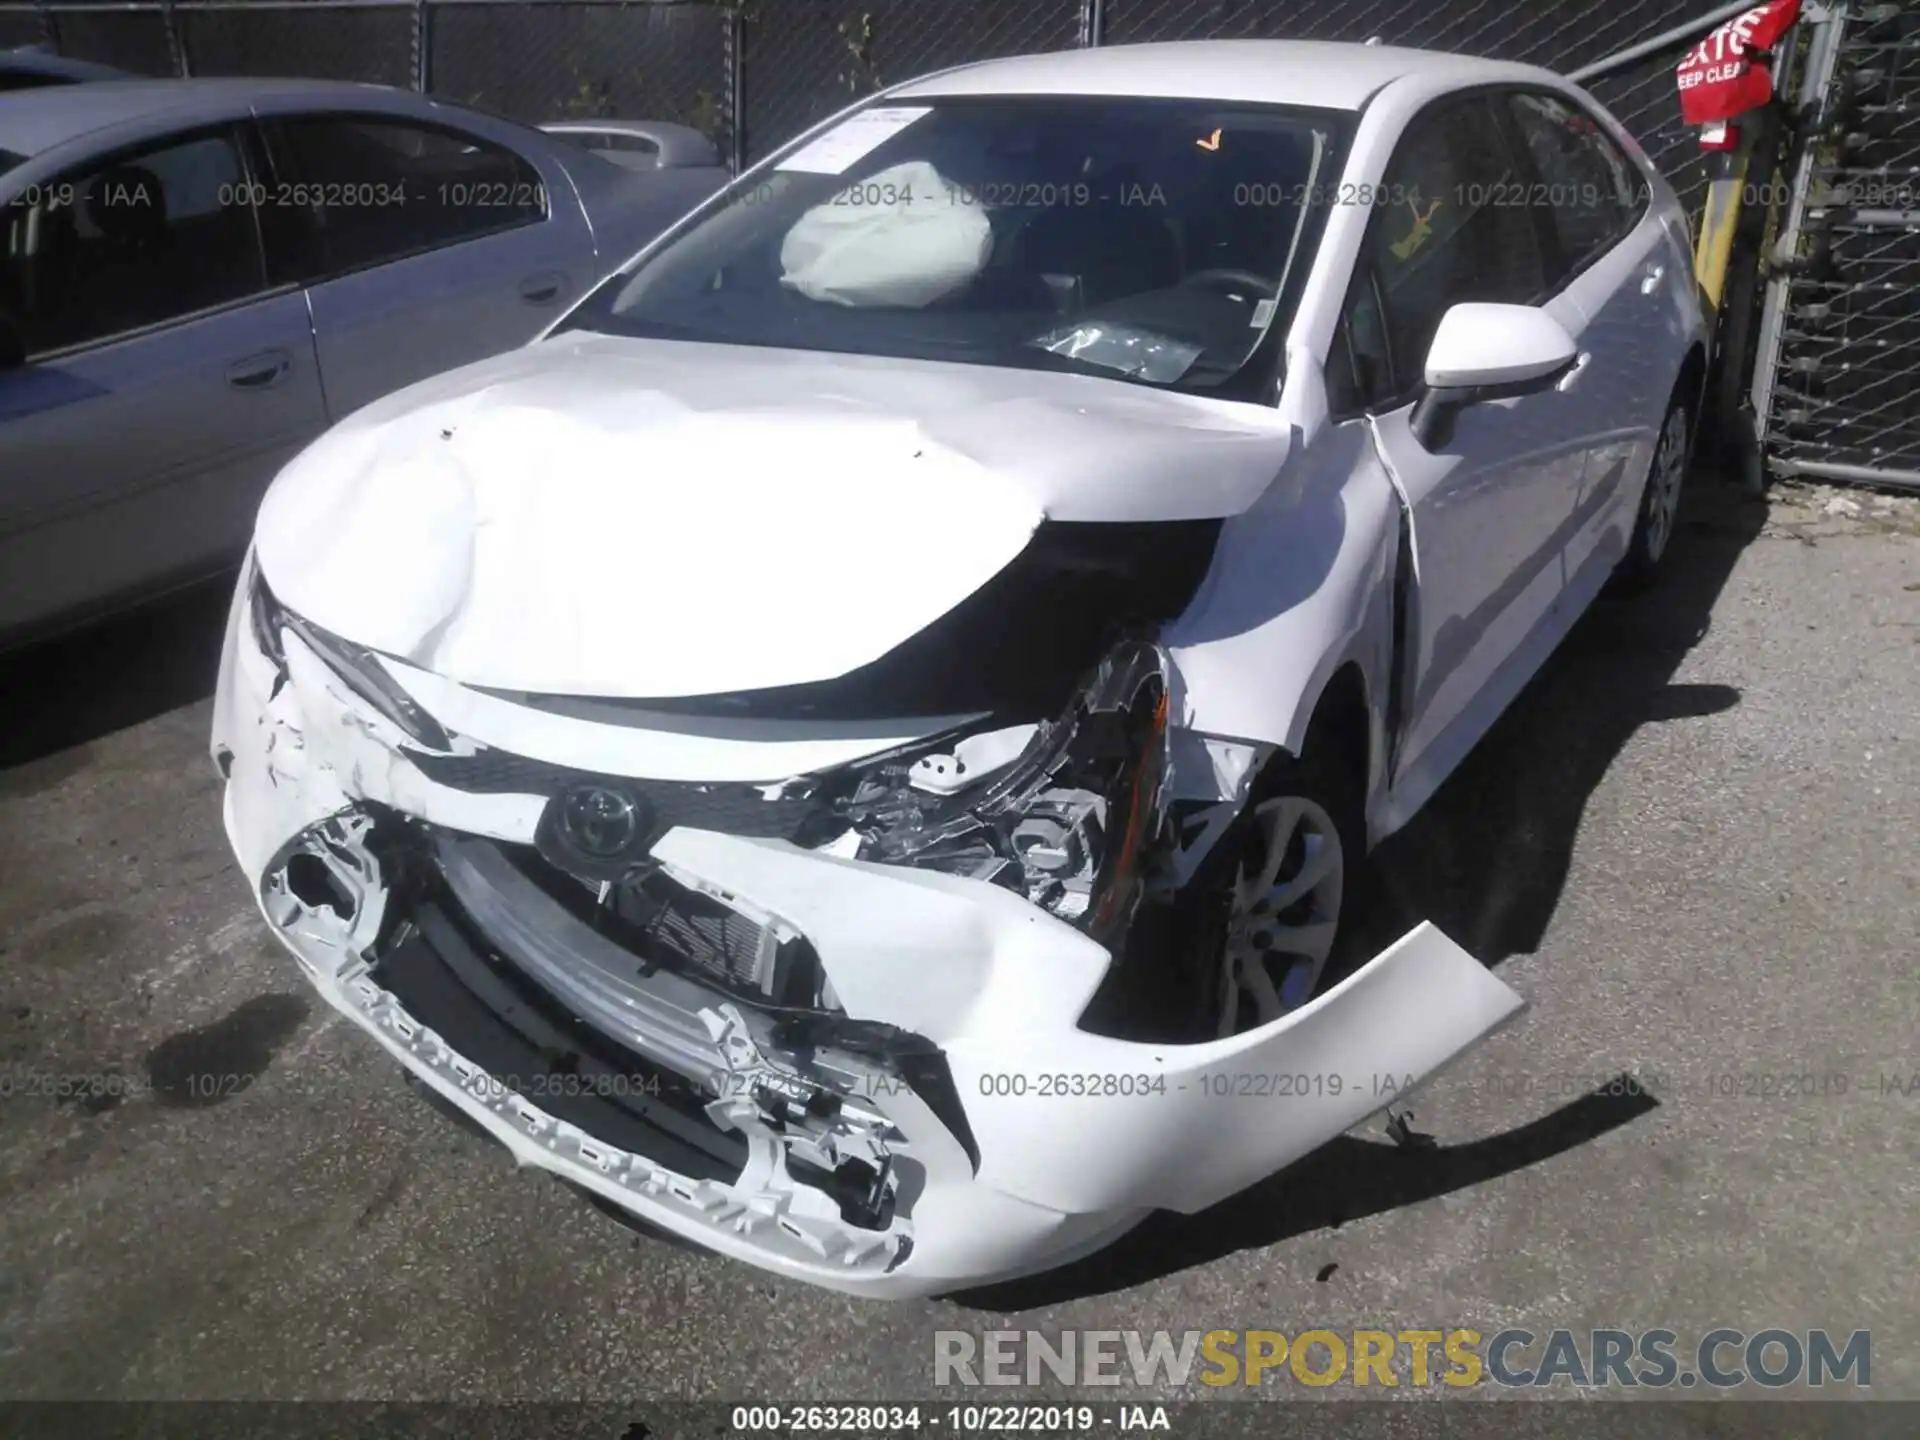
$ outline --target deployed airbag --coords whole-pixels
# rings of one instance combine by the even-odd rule
[[[804,213],[787,234],[781,248],[782,282],[810,299],[847,306],[922,307],[965,289],[984,269],[992,249],[992,226],[980,206],[954,203],[952,187],[931,164],[917,160],[890,168],[852,185]]]

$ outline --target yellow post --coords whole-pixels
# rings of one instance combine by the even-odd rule
[[[1702,216],[1696,251],[1696,279],[1705,298],[1717,314],[1721,304],[1739,223],[1752,152],[1752,134],[1758,125],[1742,126],[1737,150],[1716,153],[1714,170]]]

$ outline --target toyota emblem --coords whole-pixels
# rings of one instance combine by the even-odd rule
[[[581,786],[568,791],[561,797],[560,814],[561,829],[567,840],[585,855],[603,859],[616,857],[627,851],[640,836],[649,817],[643,812],[643,802],[629,793],[604,786]]]

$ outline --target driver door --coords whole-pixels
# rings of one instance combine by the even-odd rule
[[[1443,101],[1414,120],[1386,173],[1384,203],[1370,224],[1329,371],[1330,394],[1349,397],[1371,415],[1376,444],[1410,511],[1416,575],[1402,679],[1407,697],[1396,756],[1395,783],[1411,778],[1423,797],[1471,747],[1538,664],[1531,650],[1550,630],[1565,581],[1563,557],[1590,450],[1582,387],[1586,318],[1564,297],[1552,298],[1542,245],[1495,101],[1485,94]],[[1470,301],[1543,306],[1584,349],[1574,372],[1555,389],[1468,406],[1459,413],[1450,436],[1430,449],[1415,437],[1411,417],[1421,393],[1428,349],[1448,309]]]

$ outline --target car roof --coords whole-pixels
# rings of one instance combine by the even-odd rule
[[[28,46],[0,51],[0,74],[31,75],[67,79],[75,81],[121,78],[136,78],[129,72],[105,65],[61,55],[43,48]]]
[[[890,99],[978,95],[1115,95],[1297,105],[1309,108],[1356,111],[1385,86],[1409,76],[1429,77],[1451,87],[1503,81],[1538,81],[1551,73],[1535,67],[1429,50],[1333,42],[1266,40],[1221,40],[1160,42],[1096,47],[989,60],[942,72],[891,90]]]
[[[234,78],[107,80],[9,93],[0,109],[0,149],[28,158],[87,133],[152,116],[176,114],[189,123],[198,109],[216,114],[230,112],[259,101],[294,96],[344,100],[366,98],[370,92],[391,94],[391,87],[356,82],[238,77]]]

